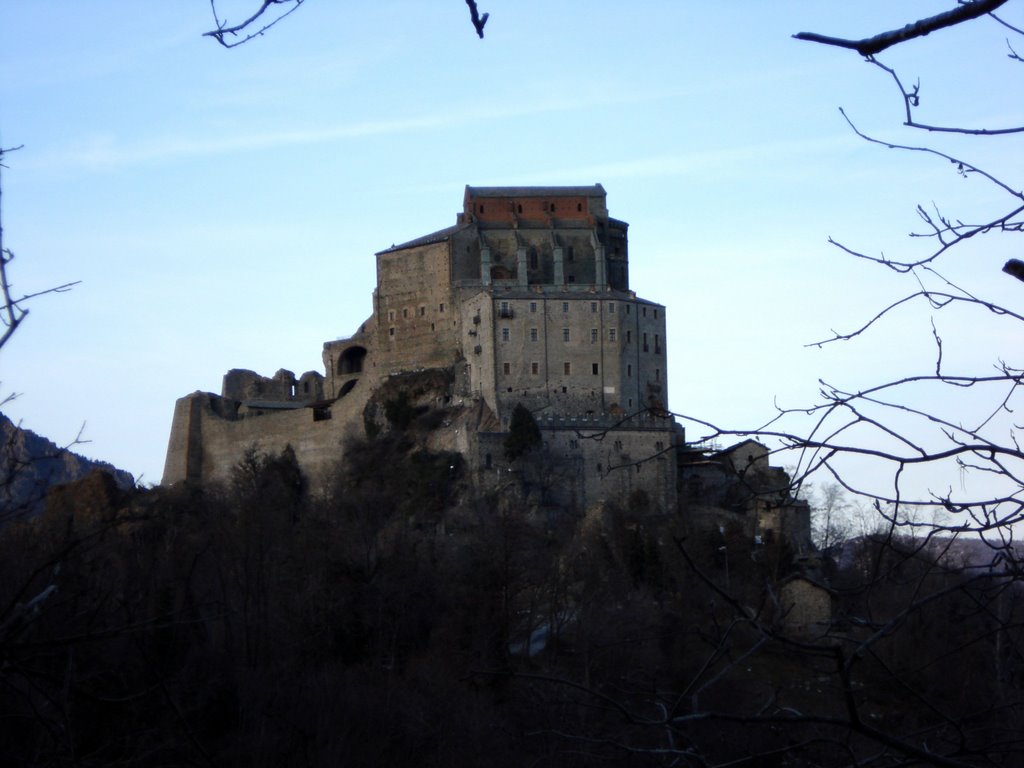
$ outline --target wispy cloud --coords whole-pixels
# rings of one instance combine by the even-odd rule
[[[607,105],[667,98],[664,92],[611,96],[601,93],[569,100],[563,98],[540,100],[508,106],[490,104],[407,117],[367,120],[315,127],[230,133],[220,129],[216,134],[168,134],[138,141],[125,140],[113,133],[82,139],[65,148],[56,148],[37,157],[33,163],[36,167],[108,169],[225,154],[268,150],[292,146],[323,144],[353,139],[424,132],[461,125],[525,118],[542,114],[583,110]]]
[[[501,183],[510,184],[565,183],[566,179],[590,179],[615,180],[691,176],[711,172],[720,176],[733,170],[749,175],[751,167],[759,167],[761,176],[766,173],[764,165],[766,158],[770,159],[776,174],[787,174],[786,158],[806,158],[815,154],[826,155],[856,146],[857,139],[846,133],[837,133],[815,139],[773,141],[715,150],[698,149],[677,153],[656,155],[573,167],[557,168],[539,172],[534,169],[527,176],[504,179]],[[801,165],[791,173],[805,174],[809,171]]]

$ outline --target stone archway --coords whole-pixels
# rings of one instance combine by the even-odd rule
[[[366,348],[361,346],[353,346],[347,348],[341,355],[338,360],[337,375],[348,375],[361,373],[367,352]]]

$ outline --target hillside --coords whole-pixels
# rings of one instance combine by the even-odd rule
[[[324,493],[313,493],[290,449],[274,455],[249,450],[224,484],[191,484],[118,492],[99,474],[52,493],[43,515],[0,531],[0,711],[20,727],[0,730],[0,750],[9,765],[428,766],[754,765],[777,766],[1016,765],[1024,717],[1021,607],[1006,577],[959,571],[897,541],[863,540],[833,572],[828,590],[792,570],[790,548],[695,524],[686,514],[652,515],[644,495],[575,511],[532,503],[529,483],[515,480],[483,495],[475,491],[457,454],[428,447],[431,415],[424,413],[345,446],[355,460],[339,466]],[[832,601],[836,622],[792,622],[809,599]]]
[[[15,519],[39,514],[44,509],[47,492],[54,486],[73,482],[96,470],[108,472],[114,479],[117,486],[126,490],[134,486],[135,482],[132,475],[105,462],[91,460],[15,424],[0,412],[0,522],[9,522]]]

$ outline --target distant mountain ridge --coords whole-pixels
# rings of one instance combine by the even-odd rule
[[[951,570],[963,569],[977,573],[986,571],[995,574],[1016,566],[1016,562],[1024,559],[1024,542],[1003,542],[997,539],[988,541],[972,536],[934,535],[916,540],[908,536],[897,535],[892,538],[892,544],[908,554],[918,553]],[[856,560],[863,555],[866,546],[872,541],[882,541],[887,538],[883,533],[870,536],[853,538],[831,547],[826,554],[834,560],[840,568],[855,569]]]
[[[0,412],[0,524],[16,519],[34,516],[44,510],[47,493],[51,487],[76,481],[96,470],[102,470],[111,474],[119,487],[126,489],[133,487],[136,481],[131,474],[106,462],[92,460],[75,453],[29,430],[21,428]]]

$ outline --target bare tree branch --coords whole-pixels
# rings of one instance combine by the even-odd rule
[[[480,39],[484,38],[484,27],[489,17],[489,13],[480,14],[475,0],[466,0],[466,3],[469,8],[471,16],[471,21]]]
[[[2,207],[0,207],[0,322],[3,326],[3,330],[0,334],[0,350],[4,346],[30,311],[22,305],[29,300],[46,294],[66,292],[81,281],[74,281],[50,288],[22,295],[16,298],[12,293],[12,285],[9,280],[7,266],[14,260],[15,254],[3,244]],[[0,168],[4,168],[2,161],[5,154],[21,149],[23,145],[6,149],[0,148]],[[0,196],[2,196],[2,183],[0,183]]]
[[[973,0],[959,5],[951,10],[913,22],[899,29],[880,33],[871,37],[858,40],[853,40],[807,32],[801,32],[794,35],[796,39],[855,50],[863,56],[872,56],[888,48],[906,41],[927,35],[934,31],[962,23],[992,12],[1005,4],[1008,0]]]
[[[1017,126],[999,129],[969,128],[946,126],[939,126],[918,122],[913,118],[912,109],[920,105],[920,82],[916,83],[909,91],[903,84],[895,70],[883,64],[873,56],[869,56],[867,60],[887,73],[891,76],[899,90],[904,103],[905,115],[904,126],[932,132],[954,133],[981,136],[993,136],[1019,133],[1024,132],[1024,126]]]
[[[268,30],[295,11],[303,4],[306,0],[263,0],[260,6],[253,14],[243,21],[229,26],[226,19],[222,21],[219,17],[216,6],[216,0],[211,0],[211,9],[217,29],[202,34],[213,38],[225,48],[233,48],[261,36]],[[272,7],[281,11],[269,21],[259,21]],[[244,33],[246,35],[241,39],[229,41],[225,39],[226,35],[234,38]],[[257,29],[250,31],[256,24],[263,24]],[[283,6],[291,6],[284,10],[279,10]]]
[[[215,29],[202,34],[214,39],[225,48],[237,47],[265,34],[269,30],[304,4],[305,0],[260,0],[260,5],[249,17],[238,23],[229,24],[227,19],[221,19],[217,7],[217,0],[210,0],[211,10],[215,24]],[[470,12],[472,25],[480,38],[484,38],[484,28],[490,13],[480,13],[475,0],[465,0]]]

